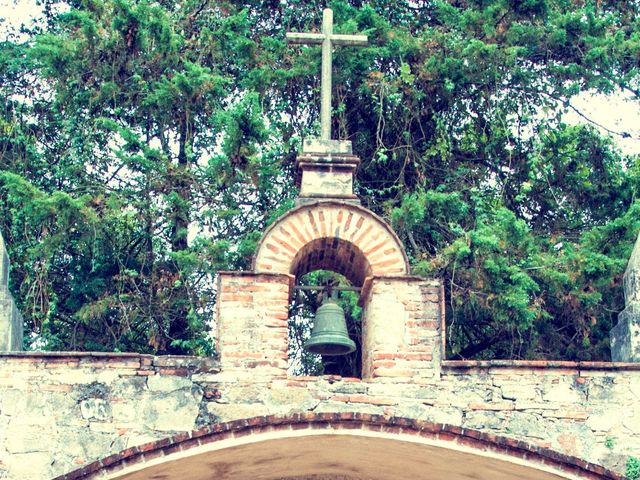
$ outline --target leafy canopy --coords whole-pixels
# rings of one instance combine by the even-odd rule
[[[247,268],[261,230],[292,205],[294,162],[301,137],[318,132],[319,48],[291,48],[284,43],[284,31],[307,31],[320,26],[323,2],[228,1],[46,0],[47,21],[30,32],[25,42],[12,37],[0,44],[0,210],[0,226],[10,248],[13,267],[11,286],[25,315],[30,345],[48,349],[113,350],[210,354],[216,270]],[[442,277],[446,289],[449,356],[467,358],[539,358],[608,359],[608,333],[622,307],[621,276],[638,228],[638,158],[622,156],[612,141],[590,125],[572,126],[562,122],[562,113],[579,92],[623,93],[639,101],[640,9],[637,1],[587,0],[370,0],[339,0],[328,3],[334,9],[337,33],[367,33],[371,45],[361,49],[339,48],[335,53],[333,132],[351,140],[362,161],[356,185],[363,204],[391,221],[405,243],[416,273]]]

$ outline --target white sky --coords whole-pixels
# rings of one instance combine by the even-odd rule
[[[594,122],[604,127],[599,129],[604,133],[608,131],[621,133],[626,132],[630,137],[624,138],[620,135],[611,135],[623,154],[634,155],[640,155],[640,101],[631,101],[624,94],[612,95],[594,95],[586,92],[572,99],[572,106]],[[25,23],[30,24],[32,20],[40,14],[40,9],[36,4],[36,0],[0,0],[0,41],[4,40],[10,28],[16,28]],[[570,110],[563,117],[566,122],[571,124],[588,123],[585,119],[575,112]]]
[[[19,27],[22,23],[29,23],[31,18],[38,16],[41,10],[36,4],[35,0],[21,0],[17,1],[9,0],[0,0],[0,40],[4,40],[9,26]]]
[[[640,155],[640,100],[630,100],[625,94],[610,95],[583,93],[573,98],[571,104],[584,115],[611,131],[619,133],[627,133],[629,137],[624,138],[620,135],[611,135],[622,152],[629,155]],[[589,123],[576,113],[570,110],[563,118],[569,124]],[[608,133],[604,128],[598,128],[604,133]]]

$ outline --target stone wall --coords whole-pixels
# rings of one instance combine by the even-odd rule
[[[23,319],[8,288],[10,262],[4,241],[0,234],[0,351],[17,351],[22,350],[23,336]]]
[[[183,480],[187,471],[191,480],[275,478],[282,480],[346,480],[358,478],[374,479],[415,480],[425,477],[452,480],[482,479],[501,480],[523,479],[554,480],[565,478],[576,480],[625,480],[624,476],[598,465],[542,447],[486,432],[416,419],[353,412],[331,413],[302,412],[288,415],[269,415],[219,423],[125,450],[57,477],[53,480],[89,480],[127,478],[132,480],[163,479]],[[350,472],[357,477],[327,472]]]
[[[176,431],[187,431],[210,422],[211,416],[206,410],[206,400],[215,396],[210,389],[219,367],[209,359],[155,357],[126,354],[15,354],[0,355],[0,478],[15,479],[46,479],[134,445],[165,437]]]
[[[640,456],[640,363],[524,362],[461,362],[442,360],[443,298],[439,281],[407,276],[367,277],[360,297],[363,308],[363,378],[321,377],[292,377],[287,375],[287,320],[293,276],[288,274],[246,272],[224,273],[219,275],[217,327],[219,360],[185,357],[155,357],[131,354],[51,353],[8,353],[0,356],[0,479],[44,479],[65,473],[134,446],[234,420],[271,416],[342,414],[411,419],[520,441],[623,473],[628,455]]]
[[[345,412],[407,418],[465,428],[513,438],[623,472],[627,456],[640,454],[640,364],[552,362],[442,362],[440,371],[431,376],[359,379],[335,377],[291,377],[268,374],[268,370],[248,368],[243,379],[234,370],[221,370],[218,363],[210,359],[183,357],[156,357],[126,354],[35,354],[17,353],[0,356],[0,479],[44,479],[64,473],[130,447],[213,424],[264,415],[287,415],[297,412]]]

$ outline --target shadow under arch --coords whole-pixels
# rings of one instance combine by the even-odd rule
[[[299,278],[310,272],[317,270],[328,270],[341,274],[354,286],[361,287],[364,283],[365,278],[371,275],[371,266],[365,255],[356,245],[337,237],[315,239],[303,246],[292,260],[290,272],[294,277]]]
[[[69,480],[103,478],[136,480],[145,479],[182,480],[235,480],[258,478],[267,480],[284,479],[361,479],[428,480],[444,478],[451,480],[475,479],[480,480],[504,480],[516,478],[542,480],[563,479],[606,479],[623,480],[623,476],[575,457],[513,439],[458,427],[405,418],[355,413],[320,413],[307,412],[283,416],[263,416],[221,423],[128,449],[61,476],[53,480]]]

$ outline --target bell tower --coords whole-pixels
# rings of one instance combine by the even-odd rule
[[[331,45],[366,45],[367,37],[360,35],[337,35],[332,33],[332,13],[327,8],[324,12],[322,33],[291,33],[286,35],[292,43],[322,44],[323,58],[322,82],[321,139],[306,139],[296,162],[299,193],[295,207],[268,227],[257,246],[251,272],[219,272],[217,307],[217,347],[222,367],[232,381],[267,382],[287,376],[289,307],[296,280],[314,270],[328,270],[341,274],[360,292],[359,304],[362,308],[362,379],[384,379],[393,383],[403,377],[418,379],[438,375],[441,346],[442,294],[439,281],[411,276],[409,262],[402,243],[389,225],[375,213],[362,207],[353,189],[355,172],[361,160],[353,153],[350,141],[330,139]],[[351,346],[346,338],[343,347],[348,350]]]

